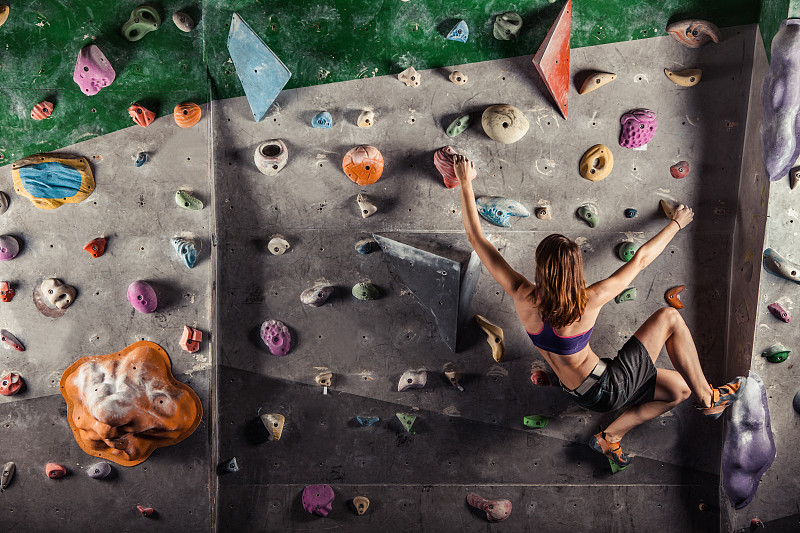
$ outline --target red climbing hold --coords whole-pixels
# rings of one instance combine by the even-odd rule
[[[5,302],[10,302],[15,295],[15,290],[10,287],[9,282],[3,280],[0,284],[0,301]]]
[[[531,380],[534,385],[545,386],[550,386],[551,384],[548,376],[546,372],[541,370],[534,370],[531,375]]]
[[[679,179],[683,178],[688,175],[690,171],[690,167],[688,161],[680,161],[670,167],[670,172],[673,178]]]
[[[666,291],[665,296],[666,301],[668,304],[676,309],[684,309],[684,304],[680,299],[678,295],[685,289],[685,285],[681,285],[672,288]]]
[[[12,372],[5,375],[0,378],[0,395],[9,396],[16,394],[22,388],[24,381],[20,375]]]
[[[65,467],[59,464],[55,463],[48,463],[46,466],[46,473],[49,479],[57,479],[63,477],[68,473]]]
[[[84,250],[90,253],[94,258],[98,258],[104,254],[105,248],[107,241],[105,238],[96,238],[91,241],[84,246]]]
[[[193,353],[198,351],[203,337],[202,331],[192,328],[188,326],[184,326],[183,333],[179,343],[183,349],[188,352]]]
[[[566,119],[568,110],[569,77],[570,44],[571,22],[571,0],[567,0],[559,15],[546,36],[532,60],[536,68],[564,118]]]
[[[133,103],[128,110],[129,114],[135,123],[145,128],[149,126],[155,120],[155,113],[149,110],[137,103]]]
[[[154,508],[150,507],[144,507],[140,505],[137,505],[137,508],[142,515],[144,517],[148,517],[152,516],[155,511]]]

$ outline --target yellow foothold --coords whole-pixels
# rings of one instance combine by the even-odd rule
[[[367,510],[369,508],[370,502],[368,498],[364,496],[355,496],[352,501],[354,507],[358,515],[363,515]]]
[[[702,75],[702,69],[687,69],[680,71],[672,71],[666,68],[664,70],[665,75],[672,81],[678,85],[684,87],[691,87],[699,83]]]
[[[9,14],[10,9],[8,5],[0,5],[0,26],[1,26],[7,21]]]
[[[579,93],[582,95],[592,91],[616,79],[616,74],[603,72],[596,72],[589,75],[580,88]]]
[[[672,219],[674,215],[678,205],[677,203],[667,201],[662,199],[660,202],[661,207],[663,211],[668,218]]]
[[[319,374],[315,377],[315,381],[319,386],[328,387],[332,387],[332,380],[333,374],[330,372],[324,372]]]
[[[270,440],[279,440],[281,437],[285,422],[285,417],[280,414],[270,413],[268,414],[262,414],[260,417],[262,422],[270,434]]]
[[[479,327],[487,334],[487,341],[491,347],[492,351],[492,355],[495,361],[501,362],[505,351],[504,338],[503,330],[497,325],[491,322],[481,315],[475,315],[475,320]]]
[[[586,151],[580,161],[579,167],[580,175],[584,178],[591,181],[599,181],[607,177],[613,169],[614,159],[611,150],[606,146],[598,143]]]

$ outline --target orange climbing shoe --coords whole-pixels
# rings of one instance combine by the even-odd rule
[[[702,414],[707,417],[713,419],[717,419],[721,416],[725,409],[736,401],[741,393],[743,384],[745,378],[740,376],[733,381],[726,384],[718,388],[711,386],[712,391],[711,406],[706,407],[697,404],[695,407],[701,410]]]
[[[624,468],[628,466],[630,462],[630,458],[621,450],[621,446],[619,442],[612,443],[607,441],[605,433],[602,431],[597,434],[593,435],[589,442],[590,447],[596,452],[604,454],[609,460],[612,466],[612,470],[616,471]],[[614,469],[615,465],[618,468]]]

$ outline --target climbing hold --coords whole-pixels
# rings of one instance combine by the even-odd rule
[[[463,378],[463,374],[457,367],[454,363],[446,363],[443,369],[445,376],[450,384],[458,390],[462,392],[464,391],[464,387],[460,384],[460,380]]]
[[[128,110],[129,114],[135,123],[145,128],[149,126],[154,121],[156,116],[155,113],[149,110],[137,103],[133,103]]]
[[[491,522],[497,522],[507,519],[512,510],[512,503],[508,500],[504,499],[498,500],[487,500],[474,493],[469,493],[466,498],[467,503],[473,507],[481,510],[486,513],[486,518]]]
[[[271,236],[271,239],[268,243],[268,248],[270,252],[274,255],[281,255],[289,249],[290,245],[286,239],[282,236],[277,234]]]
[[[301,302],[312,307],[318,307],[324,304],[333,293],[334,291],[334,287],[324,283],[319,283],[314,285],[314,286],[303,291],[300,296]]]
[[[684,308],[684,303],[679,299],[679,294],[686,288],[685,285],[680,285],[675,287],[668,289],[665,294],[665,299],[668,304],[674,308],[679,310]]]
[[[5,213],[8,209],[9,205],[9,198],[4,192],[0,191],[0,215]]]
[[[183,333],[179,342],[180,346],[187,352],[194,353],[198,351],[200,347],[200,344],[203,338],[203,334],[201,330],[184,325]]]
[[[102,89],[110,85],[115,80],[116,74],[111,64],[101,50],[96,45],[92,44],[81,49],[77,58],[73,76],[73,80],[87,96],[91,96],[96,94]]]
[[[343,159],[342,166],[344,172],[350,180],[361,186],[369,185],[376,182],[381,176],[384,166],[384,160],[382,154],[376,147],[368,145],[360,145],[349,150],[345,155]]]
[[[302,502],[304,509],[308,512],[319,516],[326,517],[332,509],[332,503],[335,497],[333,489],[328,484],[319,484],[306,486],[302,494]]]
[[[270,441],[276,441],[281,438],[285,423],[285,419],[284,415],[275,413],[261,414],[260,418],[265,428],[270,432]]]
[[[468,82],[468,77],[460,71],[456,70],[449,74],[449,80],[453,83],[457,85],[462,85]]]
[[[51,305],[61,309],[65,309],[69,307],[74,300],[77,293],[76,289],[72,286],[64,283],[58,279],[54,278],[47,278],[42,281],[40,288],[42,293]]]
[[[141,515],[146,518],[151,517],[154,513],[155,512],[154,508],[150,507],[145,507],[141,505],[137,505],[137,508]]]
[[[95,463],[87,467],[86,472],[88,476],[94,479],[101,479],[107,477],[111,473],[112,469],[111,465],[107,462],[101,461],[102,462]]]
[[[421,74],[416,71],[412,65],[406,69],[398,74],[398,78],[401,82],[405,83],[407,87],[419,87],[421,80]]]
[[[380,297],[380,292],[378,288],[370,282],[366,281],[364,282],[360,282],[354,285],[351,292],[353,296],[360,300],[374,300]]]
[[[1,377],[0,380],[0,395],[7,396],[13,395],[20,391],[24,383],[24,381],[19,374],[11,372]]]
[[[270,319],[263,322],[260,329],[260,336],[262,340],[267,346],[272,354],[276,356],[286,356],[289,350],[291,343],[291,335],[289,329],[280,321]]]
[[[182,190],[178,190],[175,194],[175,203],[179,206],[184,208],[188,210],[202,210],[204,206],[203,202],[186,191]]]
[[[763,522],[760,518],[756,517],[755,517],[751,519],[750,526],[751,529],[761,528],[765,528],[765,526]]]
[[[798,390],[795,395],[793,399],[793,407],[795,411],[799,414],[800,414],[800,390]]]
[[[380,249],[379,245],[377,243],[374,239],[369,238],[365,238],[356,242],[354,247],[356,251],[360,254],[365,255],[369,254]]]
[[[356,419],[359,424],[364,427],[370,426],[378,422],[380,419],[379,417],[375,417],[357,416]]]
[[[377,210],[376,205],[365,195],[359,193],[356,198],[362,218],[367,218],[374,214]]]
[[[771,248],[767,248],[763,254],[763,264],[765,269],[775,275],[800,284],[800,266],[783,258],[779,253]],[[3,246],[0,246],[1,251]]]
[[[25,351],[24,345],[11,333],[4,329],[0,329],[0,340],[4,343],[3,347],[7,349],[12,349],[19,351]]]
[[[740,386],[739,399],[728,409],[732,412],[726,426],[727,430],[723,447],[721,460],[722,482],[723,488],[732,506],[738,510],[748,505],[754,498],[762,476],[772,464],[776,454],[776,447],[772,430],[767,394],[762,379],[752,371]]]
[[[499,104],[488,107],[482,114],[481,121],[484,130],[487,135],[494,140],[506,144],[510,144],[519,141],[527,132],[529,128],[529,123],[522,111],[512,105],[504,104]]]
[[[15,462],[8,462],[4,464],[4,465],[0,474],[0,492],[4,491],[8,487],[10,483],[13,478],[15,471]]]
[[[434,154],[434,165],[441,174],[445,185],[448,188],[454,188],[459,186],[460,184],[457,177],[455,176],[454,167],[455,156],[459,154],[449,145],[437,150]],[[476,173],[473,173],[470,177],[471,180],[476,177]]]
[[[364,496],[355,496],[352,501],[353,506],[359,516],[364,514],[367,510],[369,508],[370,502],[368,498]]]
[[[446,39],[463,43],[467,42],[469,34],[469,30],[467,24],[464,20],[460,20],[450,31],[447,35]]]
[[[579,166],[580,175],[584,178],[591,181],[599,181],[607,177],[613,169],[614,159],[611,150],[606,146],[598,143],[585,152],[580,161]]]
[[[675,211],[676,211],[679,204],[661,199],[660,201],[660,205],[663,211],[667,218],[672,219],[674,218]]]
[[[46,473],[48,478],[53,479],[58,479],[63,477],[68,473],[65,467],[59,464],[55,463],[47,463],[46,468]]]
[[[657,119],[655,112],[647,109],[635,109],[623,114],[620,120],[622,127],[619,140],[620,146],[627,148],[636,148],[648,144],[653,137],[658,126]]]
[[[199,105],[191,102],[183,102],[175,106],[173,116],[175,121],[178,126],[185,129],[190,128],[199,122],[201,118],[202,112]]]
[[[491,348],[494,361],[501,362],[505,351],[504,334],[501,327],[491,322],[481,315],[477,314],[474,317],[475,321],[487,336],[487,341]]]
[[[633,258],[635,254],[638,249],[638,247],[635,243],[627,241],[622,243],[619,249],[619,256],[623,261],[628,262]]]
[[[524,417],[523,422],[524,426],[531,428],[538,429],[546,427],[548,422],[548,417],[543,415],[529,415]]]
[[[552,219],[551,210],[550,205],[546,205],[535,208],[535,216],[539,219],[544,220],[548,220]]]
[[[327,111],[322,111],[314,116],[312,119],[311,124],[313,128],[324,129],[330,129],[333,125],[333,120],[331,114]]]
[[[681,20],[668,25],[665,31],[670,35],[678,42],[690,48],[699,48],[711,41],[719,43],[721,39],[720,30],[712,23],[705,20]]]
[[[616,79],[616,74],[603,72],[593,72],[585,79],[578,93],[581,95],[585,94],[605,85]]]
[[[580,206],[577,211],[577,215],[588,224],[591,228],[595,228],[599,223],[599,213],[597,208],[593,203],[588,203]]]
[[[425,370],[408,370],[402,374],[399,380],[397,388],[398,392],[401,392],[410,389],[414,389],[423,388],[427,382],[427,374]]]
[[[148,157],[147,153],[145,152],[138,152],[135,156],[131,156],[134,162],[135,167],[140,167],[147,161]]]
[[[256,122],[260,121],[266,114],[280,92],[291,77],[291,73],[281,61],[246,23],[242,19],[237,13],[233,12],[227,42],[227,47]]]
[[[30,115],[32,119],[37,120],[42,120],[48,118],[51,114],[54,108],[53,104],[48,101],[43,101],[36,104],[33,108]]]
[[[3,280],[0,284],[0,301],[7,303],[11,301],[15,295],[15,289],[11,288],[9,282]]]
[[[761,88],[761,99],[763,114],[760,130],[763,163],[770,181],[776,181],[782,178],[796,162],[800,153],[800,144],[797,139],[800,116],[800,84],[796,83],[800,75],[800,19],[790,18],[782,22],[772,42],[770,63]]]
[[[135,309],[141,313],[152,313],[157,307],[157,299],[155,291],[150,284],[145,281],[138,280],[131,283],[127,290],[127,299]]]
[[[225,470],[230,473],[235,473],[239,471],[239,467],[238,462],[236,457],[232,457],[230,460],[225,462],[224,467]]]
[[[161,23],[161,19],[158,13],[153,7],[142,5],[133,10],[129,19],[122,27],[122,35],[129,41],[134,42],[143,38],[146,34],[159,28]]]
[[[517,36],[521,30],[523,23],[522,17],[516,13],[510,11],[496,16],[493,28],[493,35],[496,40],[511,40]]]
[[[568,109],[571,18],[571,0],[567,0],[532,60],[535,66],[562,115],[566,120]]]
[[[77,203],[87,198],[95,190],[95,183],[90,165],[87,159],[83,157],[56,153],[50,154],[36,154],[19,160],[12,164],[12,172],[14,187],[17,193],[29,199],[37,208],[46,209],[55,209],[65,203]]]
[[[484,219],[495,225],[503,227],[510,227],[510,216],[524,217],[530,217],[530,213],[524,205],[514,200],[502,197],[481,197],[476,200],[478,212]]]
[[[790,350],[783,345],[778,343],[773,345],[761,353],[761,356],[766,358],[769,362],[776,363],[784,362],[788,357]]]
[[[317,385],[324,387],[332,387],[332,381],[333,373],[329,372],[323,372],[315,375],[315,381]]]
[[[471,118],[469,114],[465,114],[454,119],[447,128],[446,131],[447,136],[452,138],[457,136],[464,132],[467,128],[471,122]]]
[[[789,312],[784,309],[780,303],[776,302],[768,305],[768,309],[772,315],[786,323],[790,322],[791,318]],[[2,289],[2,285],[0,285],[0,290]]]
[[[534,385],[541,386],[550,386],[551,384],[548,374],[542,370],[534,370],[531,375],[531,381]]]
[[[686,69],[679,71],[672,71],[666,68],[665,67],[664,72],[667,77],[676,84],[683,87],[691,87],[697,84],[701,80],[702,74],[702,69]]]
[[[411,433],[416,433],[412,429],[414,423],[415,423],[417,416],[401,413],[396,413],[397,418],[398,418],[405,430]]]
[[[198,253],[195,245],[193,241],[179,237],[175,237],[169,240],[178,255],[183,259],[184,263],[189,269],[193,268],[196,262]]]
[[[363,110],[358,117],[357,122],[358,127],[367,128],[371,127],[374,123],[374,111],[370,110]]]
[[[685,161],[680,161],[670,167],[670,172],[673,178],[679,179],[683,178],[689,174],[690,170],[689,163]]]
[[[615,302],[618,304],[629,301],[635,300],[637,295],[636,288],[632,286],[631,288],[627,288],[620,293],[620,294],[615,297]]]
[[[625,208],[624,214],[626,218],[635,218],[637,214],[638,213],[636,209],[631,208],[627,208],[626,210]]]
[[[8,261],[14,259],[18,255],[20,247],[17,239],[10,235],[0,235],[0,261]]]
[[[92,258],[98,258],[104,254],[105,249],[107,240],[103,237],[94,239],[85,245],[83,249],[91,254]]]
[[[0,26],[2,26],[7,21],[9,14],[9,6],[7,5],[0,5]]]
[[[791,169],[789,176],[790,180],[790,187],[793,191],[795,189],[798,183],[800,183],[800,165]],[[2,206],[2,202],[0,200],[0,215],[3,211]]]
[[[194,22],[190,16],[185,13],[181,12],[175,12],[172,17],[174,23],[178,29],[184,32],[191,32],[194,28]]]

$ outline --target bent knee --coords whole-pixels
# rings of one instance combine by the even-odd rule
[[[685,323],[679,311],[672,307],[663,307],[656,312],[658,320],[664,322],[668,326],[670,330],[674,330],[677,327],[685,325]]]

